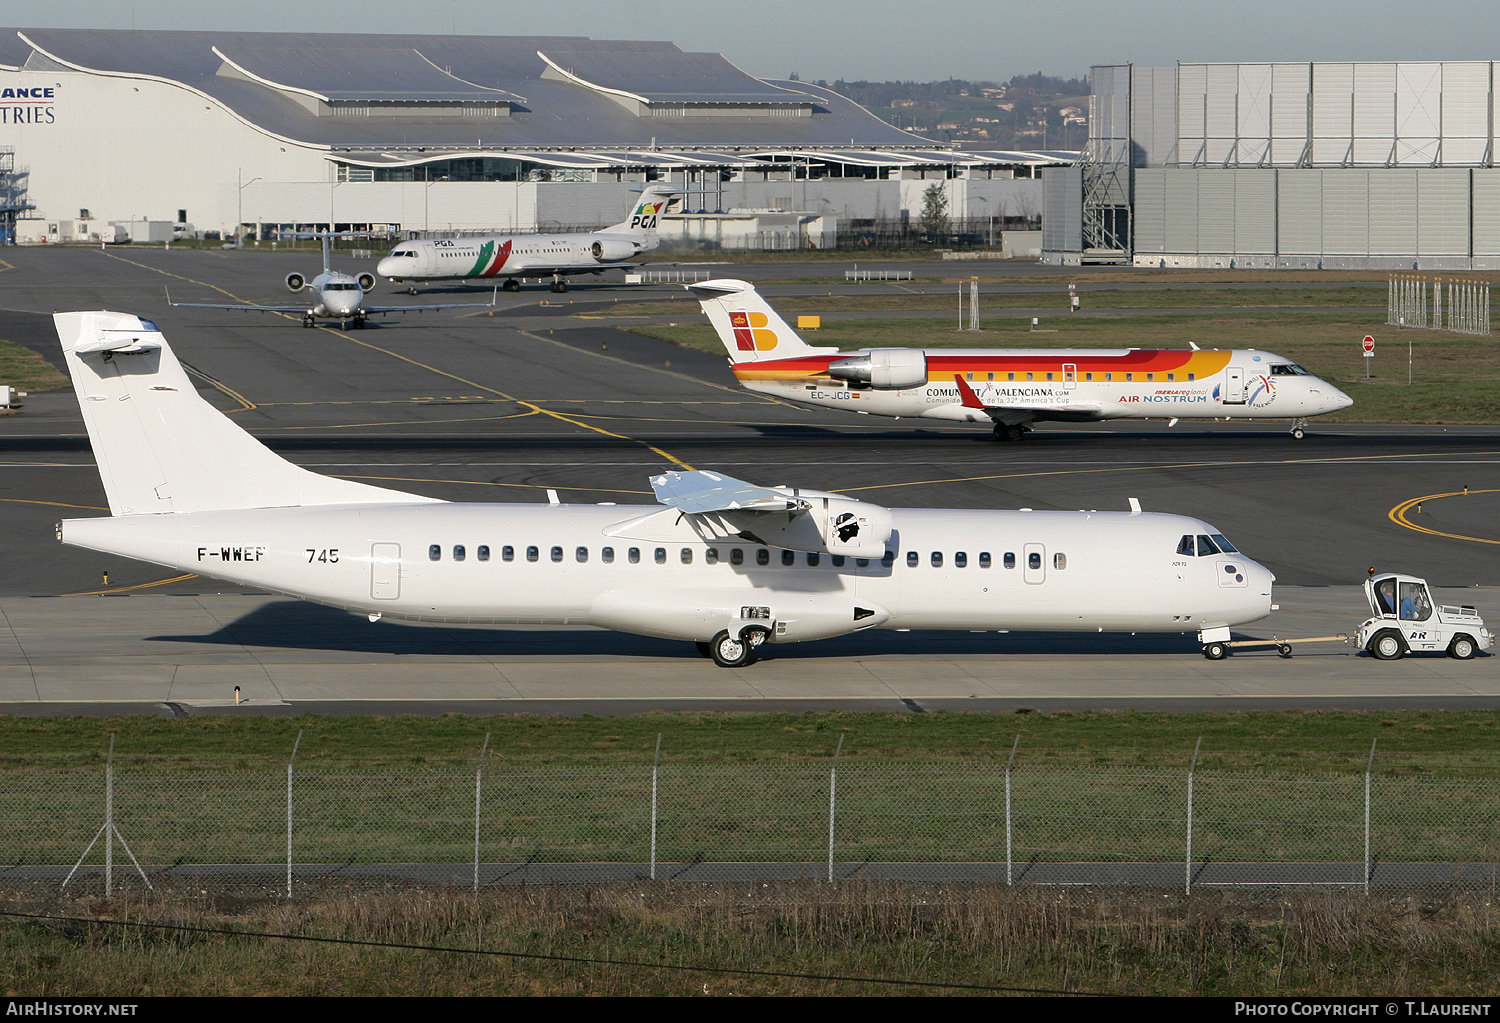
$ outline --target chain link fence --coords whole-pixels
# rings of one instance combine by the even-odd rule
[[[1162,766],[1052,764],[1035,755],[1005,762],[922,764],[840,760],[795,764],[614,763],[591,765],[516,764],[490,755],[469,769],[321,771],[296,764],[209,772],[107,764],[100,769],[19,767],[0,772],[0,887],[111,894],[135,888],[196,893],[229,890],[286,897],[344,887],[588,882],[625,879],[886,878],[924,882],[987,881],[1024,885],[1144,885],[1190,891],[1199,886],[1322,885],[1367,892],[1373,887],[1494,886],[1500,877],[1500,778],[1431,778],[1374,771],[1370,768],[1286,773],[1250,768]]]

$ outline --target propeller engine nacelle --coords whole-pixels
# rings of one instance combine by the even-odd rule
[[[376,279],[374,275],[366,272],[358,275],[356,279],[363,292],[368,293],[375,287]]]
[[[287,275],[285,282],[289,290],[293,292],[299,292],[305,288],[306,280],[303,275],[296,273],[292,273]]]
[[[773,488],[786,493],[805,507],[805,511],[785,515],[731,511],[704,514],[700,518],[718,517],[727,526],[726,533],[737,531],[739,536],[787,549],[874,559],[882,558],[893,531],[892,513],[888,508],[832,494],[788,488]]]
[[[636,252],[636,246],[628,240],[607,238],[594,241],[590,247],[590,253],[597,262],[617,262],[632,257]]]
[[[830,362],[827,373],[837,379],[865,383],[876,390],[898,390],[924,386],[928,381],[927,359],[922,349],[873,349],[863,354]]]

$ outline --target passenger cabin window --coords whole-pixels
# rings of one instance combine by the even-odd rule
[[[832,555],[830,560],[833,567],[838,568],[844,567],[846,561],[845,556],[839,555]]]
[[[991,567],[991,556],[989,552],[980,552],[978,562],[980,568],[987,569]]]
[[[757,565],[763,566],[770,564],[770,552],[765,549],[758,549],[756,553],[756,559]]]
[[[705,554],[705,563],[712,565],[718,563],[718,549],[711,547],[706,549]]]
[[[561,562],[563,559],[563,548],[560,546],[552,546],[550,553],[551,560],[555,563]]]
[[[539,559],[539,548],[536,546],[528,546],[526,550],[526,557],[528,562],[537,562]]]
[[[907,567],[917,567],[919,563],[919,554],[915,551],[908,551],[906,558]]]
[[[639,563],[641,555],[640,553],[640,549],[632,547],[628,550],[627,557],[628,562],[632,564]]]
[[[930,554],[930,563],[933,568],[940,568],[943,564],[943,556],[942,552],[935,551]]]
[[[479,545],[476,550],[477,561],[485,562],[490,561],[490,547],[486,545]]]
[[[1128,372],[1124,375],[1127,382],[1133,382],[1133,372]]]
[[[733,548],[730,552],[730,560],[732,565],[739,565],[743,564],[744,558],[744,553],[742,549],[738,548]]]
[[[614,548],[606,546],[601,549],[601,561],[604,563],[613,563],[615,554]]]
[[[693,561],[693,552],[692,548],[685,547],[680,549],[680,562],[684,565],[690,565]]]
[[[1093,381],[1093,372],[1085,372],[1085,380],[1089,382]]]
[[[659,547],[654,550],[654,560],[657,565],[665,564],[667,559],[666,548]]]
[[[1105,382],[1113,382],[1113,376],[1112,372],[1106,372],[1104,375]]]
[[[1054,553],[1053,560],[1053,568],[1059,570],[1064,570],[1067,566],[1067,558],[1066,554],[1060,553]]]
[[[1029,552],[1027,560],[1028,568],[1032,570],[1039,570],[1042,566],[1042,560],[1040,552]]]
[[[1190,372],[1187,376],[1187,380],[1191,382],[1196,379],[1196,373]]]
[[[783,549],[781,559],[783,566],[791,566],[795,564],[796,556],[794,551]]]
[[[806,562],[809,567],[815,567],[819,565],[821,559],[819,553],[806,553]]]
[[[870,560],[866,558],[855,558],[855,564],[857,568],[865,568],[869,566]]]
[[[588,561],[589,555],[588,548],[580,546],[575,549],[575,560],[579,563],[584,563]]]
[[[954,554],[954,565],[958,568],[965,568],[967,565],[967,553],[961,551]]]
[[[428,555],[430,560],[435,562],[441,559],[442,550],[441,545],[435,544],[430,545]]]
[[[1006,552],[1003,556],[1002,562],[1005,569],[1014,569],[1016,566],[1016,555],[1012,552]]]

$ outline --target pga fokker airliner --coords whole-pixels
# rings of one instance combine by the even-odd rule
[[[658,504],[640,506],[454,503],[316,474],[280,458],[201,398],[155,324],[132,315],[110,312],[56,313],[56,325],[112,514],[61,521],[57,536],[66,543],[295,596],[367,615],[428,622],[579,625],[693,642],[722,667],[746,665],[770,644],[795,643],[875,629],[1196,632],[1207,656],[1222,657],[1231,627],[1266,616],[1274,577],[1203,520],[1170,514],[1130,512],[891,509],[832,493],[789,486],[762,487],[707,471],[669,471],[650,478]]]
[[[550,291],[567,292],[567,276],[585,274],[599,275],[609,268],[633,269],[633,259],[658,246],[658,222],[672,201],[676,191],[666,186],[648,186],[631,206],[626,220],[596,232],[443,238],[402,242],[377,264],[377,272],[395,282],[408,284],[409,293],[416,294],[416,283],[455,280],[499,280],[504,291],[519,291],[521,278],[552,277]]]
[[[1128,419],[1292,419],[1291,435],[1301,440],[1309,418],[1348,407],[1353,401],[1337,388],[1280,355],[1257,350],[1143,349],[1083,350],[1049,349],[945,349],[877,348],[854,351],[809,346],[748,282],[718,280],[689,285],[725,346],[736,377],[748,389],[800,404],[874,415],[991,423],[998,440],[1020,440],[1036,421],[1084,422]]]

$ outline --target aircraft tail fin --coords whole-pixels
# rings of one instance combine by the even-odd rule
[[[753,285],[743,281],[724,279],[685,285],[697,298],[734,363],[784,359],[802,356],[832,354],[840,351],[835,347],[816,347],[807,345],[756,290]]]
[[[660,217],[665,215],[677,194],[677,190],[661,185],[651,185],[644,189],[634,202],[626,219],[620,223],[604,229],[603,233],[611,233],[633,235],[653,234],[657,231]]]
[[[378,502],[427,502],[433,499],[320,475],[286,461],[202,399],[155,324],[134,315],[103,311],[57,313],[53,317],[113,516],[123,515]]]

